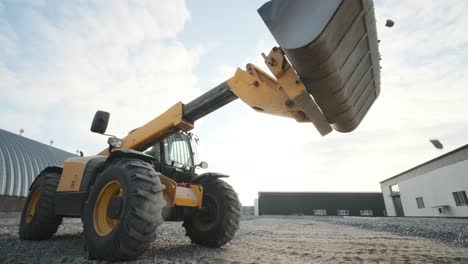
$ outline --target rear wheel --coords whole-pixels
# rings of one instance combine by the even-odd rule
[[[57,230],[63,218],[55,215],[55,197],[56,191],[60,178],[60,174],[56,173],[46,173],[39,176],[32,186],[26,202],[23,209],[20,222],[19,235],[21,239],[30,240],[44,240],[50,238]]]
[[[192,209],[193,213],[186,216],[183,225],[186,231],[186,235],[190,238],[193,243],[210,247],[219,247],[229,242],[234,236],[239,227],[241,211],[241,206],[236,193],[230,185],[222,180],[218,179],[213,179],[203,184],[203,200],[201,209]]]
[[[156,229],[163,221],[161,213],[165,204],[162,193],[164,186],[160,182],[159,175],[151,165],[143,161],[134,159],[121,159],[113,162],[98,176],[95,183],[91,189],[85,208],[85,212],[83,217],[85,238],[89,253],[90,259],[101,259],[111,261],[133,259],[142,254],[156,237]]]

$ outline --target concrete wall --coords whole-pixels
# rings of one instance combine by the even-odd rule
[[[26,198],[22,197],[8,196],[0,196],[0,212],[4,213],[5,212],[21,212],[23,208]]]
[[[244,216],[253,216],[254,214],[254,206],[242,206],[241,210],[241,214]]]
[[[395,209],[391,195],[389,185],[383,184],[381,184],[382,192],[384,200],[387,216],[396,216],[396,212]],[[393,186],[393,183],[392,184]]]
[[[259,211],[258,198],[255,198],[254,201],[254,214],[255,216],[259,216]]]
[[[430,216],[453,217],[468,217],[468,206],[456,206],[452,193],[458,191],[464,191],[468,192],[468,160],[464,160],[417,176],[405,179],[400,179],[396,178],[381,184],[385,204],[388,216],[395,216],[395,210],[390,192],[390,186],[397,183],[399,187],[404,212],[406,216]],[[416,197],[423,197],[425,208],[417,208]],[[445,214],[440,214],[437,210],[436,206],[448,206]]]

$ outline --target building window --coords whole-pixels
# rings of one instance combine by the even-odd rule
[[[457,191],[452,193],[456,204],[458,206],[463,206],[468,205],[468,200],[467,195],[465,191]]]
[[[315,209],[314,211],[314,215],[325,215],[327,214],[325,209]]]
[[[423,197],[418,197],[416,198],[417,206],[417,207],[421,209],[421,208],[425,208],[425,206],[424,202]]]
[[[393,193],[398,193],[400,192],[398,184],[393,184],[395,185],[391,185],[390,188],[390,192]]]
[[[360,215],[363,216],[372,216],[373,214],[372,210],[360,210]]]
[[[349,214],[349,210],[339,210],[341,209],[337,210],[338,215],[341,216],[348,216]]]

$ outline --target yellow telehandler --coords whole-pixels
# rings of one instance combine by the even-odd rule
[[[70,158],[64,161],[63,167],[54,166],[45,168],[36,178],[30,187],[29,195],[22,214],[19,233],[21,239],[32,240],[49,239],[57,230],[64,216],[82,218],[85,243],[91,259],[101,259],[111,261],[131,259],[143,253],[156,238],[156,229],[164,221],[182,221],[187,235],[193,243],[210,247],[219,247],[229,242],[238,230],[241,212],[238,197],[233,188],[221,179],[229,176],[218,173],[195,174],[195,168],[208,166],[203,162],[195,165],[193,137],[189,131],[193,129],[195,121],[239,98],[256,111],[291,118],[299,122],[311,122],[323,136],[335,129],[340,132],[351,132],[358,126],[380,93],[380,67],[374,8],[371,0],[298,0],[290,1],[272,0],[257,10],[279,45],[263,56],[266,64],[273,76],[266,73],[254,65],[248,64],[245,69],[237,69],[232,77],[187,104],[179,102],[148,123],[134,130],[122,139],[112,136],[108,137],[108,147],[95,156]],[[102,111],[97,111],[91,126],[91,131],[102,134],[106,132],[110,114]]]

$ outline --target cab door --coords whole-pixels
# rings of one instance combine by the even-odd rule
[[[163,174],[177,182],[189,182],[196,177],[194,166],[193,152],[188,135],[180,133],[170,135],[163,140],[160,147],[161,149],[162,172]]]

